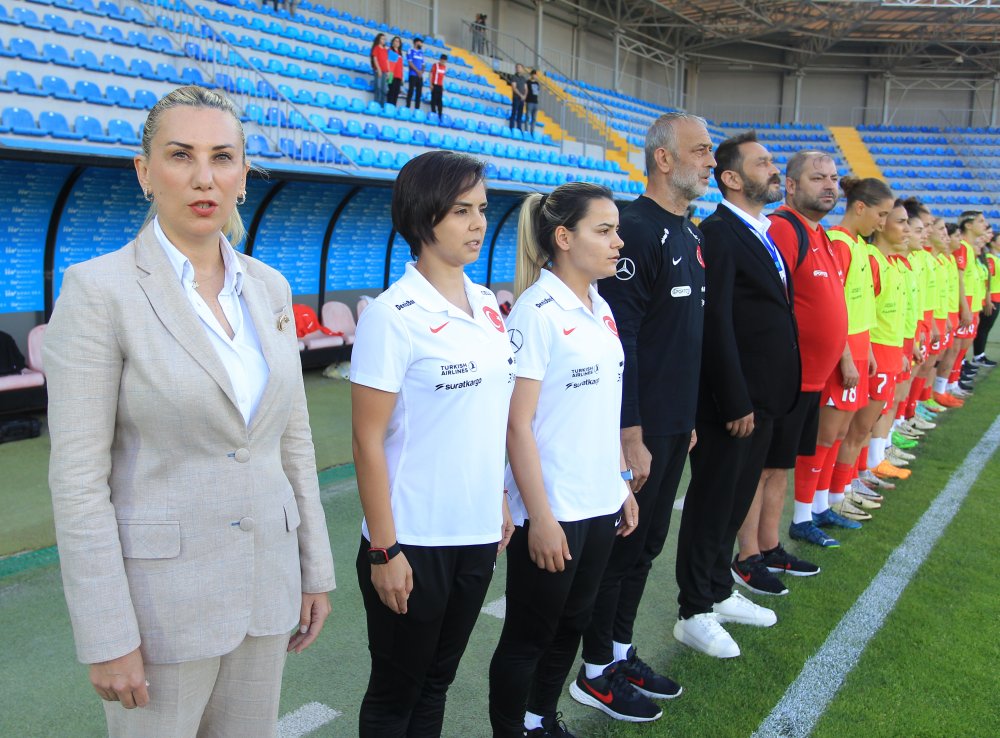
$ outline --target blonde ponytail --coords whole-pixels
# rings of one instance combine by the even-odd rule
[[[540,247],[536,224],[543,197],[540,193],[532,193],[525,198],[520,209],[518,224],[514,294],[515,300],[538,279],[541,270],[551,259]]]

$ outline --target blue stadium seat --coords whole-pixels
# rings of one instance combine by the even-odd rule
[[[64,78],[53,75],[45,75],[41,81],[41,89],[48,95],[58,99],[78,102],[84,100],[81,96],[74,94],[70,89],[68,84]]]
[[[8,48],[11,53],[25,60],[43,62],[47,60],[42,55],[38,53],[37,49],[31,40],[18,37],[12,37],[8,43]]]
[[[99,105],[113,105],[113,102],[106,99],[100,89],[95,83],[85,80],[80,80],[74,85],[74,93],[89,103]]]
[[[61,66],[75,68],[81,66],[71,58],[66,48],[59,44],[48,43],[43,45],[42,54],[49,62]]]
[[[361,166],[374,166],[376,161],[376,156],[374,151],[370,148],[366,147],[362,147],[359,152],[357,163]]]
[[[392,166],[393,169],[398,170],[402,168],[411,158],[407,153],[403,152],[397,152],[394,158]]]
[[[15,6],[12,12],[12,18],[19,24],[25,27],[45,31],[50,31],[49,26],[40,21],[36,13],[31,8],[17,7]]]
[[[51,136],[59,139],[80,140],[84,137],[82,133],[74,133],[70,128],[65,118],[61,113],[49,111],[45,111],[39,114],[39,128]]]
[[[134,94],[132,107],[139,109],[143,109],[150,110],[157,104],[158,100],[157,96],[152,91],[144,89],[137,89]]]
[[[360,138],[368,140],[376,140],[378,136],[378,128],[373,122],[365,122]]]
[[[261,134],[251,134],[247,139],[247,153],[251,156],[262,156],[266,158],[280,158],[283,154],[279,151],[272,150],[267,140]]]
[[[113,54],[105,54],[102,59],[102,66],[104,70],[121,76],[134,77],[139,77],[138,73],[133,71],[127,66],[122,58]],[[149,66],[149,63],[143,60],[146,66]],[[139,60],[132,60],[134,62]]]
[[[92,71],[104,72],[105,70],[95,53],[89,50],[77,48],[73,50],[72,58],[79,66]]]
[[[396,130],[391,126],[387,125],[383,125],[376,138],[381,141],[394,142],[396,141]]]
[[[390,152],[383,150],[378,152],[375,164],[376,167],[384,169],[393,169],[394,157]]]
[[[131,124],[127,121],[120,119],[113,119],[108,122],[108,135],[114,137],[123,144],[136,146],[140,144],[141,140],[136,134]]]
[[[106,100],[119,107],[130,109],[139,109],[140,107],[133,102],[128,92],[125,88],[115,85],[107,85],[104,96]]]
[[[8,87],[20,94],[43,97],[48,94],[38,87],[33,77],[29,73],[13,70],[7,72],[5,82]]]
[[[22,108],[12,107],[6,107],[0,114],[0,122],[5,129],[17,134],[33,136],[45,136],[46,132],[38,128],[31,112]]]
[[[417,129],[413,131],[412,140],[412,144],[418,146],[427,146],[427,136],[425,132],[421,129]]]
[[[360,137],[363,131],[360,124],[357,120],[352,119],[347,121],[347,124],[343,131],[343,135],[347,137]]]
[[[0,5],[0,23],[4,24],[13,25],[17,25],[18,23],[8,12],[5,6]]]

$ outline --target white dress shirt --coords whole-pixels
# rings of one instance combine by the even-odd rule
[[[771,223],[770,219],[762,214],[756,218],[724,198],[721,202],[746,223],[763,244],[774,262],[782,282],[787,290],[787,274],[776,246],[768,233]]]
[[[264,392],[269,376],[269,368],[264,357],[257,332],[242,294],[244,274],[234,250],[223,234],[220,245],[225,271],[223,286],[217,298],[234,334],[231,340],[193,284],[195,275],[193,265],[170,241],[162,230],[156,217],[153,223],[155,234],[175,271],[192,306],[202,322],[205,332],[226,370],[232,385],[239,409],[248,426]]]

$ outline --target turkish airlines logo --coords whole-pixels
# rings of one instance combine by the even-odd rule
[[[617,329],[615,322],[611,316],[607,315],[603,317],[603,321],[608,328],[616,337],[619,335]]]
[[[498,312],[489,306],[484,306],[483,311],[498,331],[505,332],[505,327],[502,319]]]
[[[633,278],[635,274],[635,264],[630,258],[624,257],[617,261],[615,275],[618,280],[627,281]]]

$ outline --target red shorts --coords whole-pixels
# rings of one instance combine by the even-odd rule
[[[896,378],[902,368],[902,347],[895,347],[872,343],[872,349],[876,362],[877,372],[869,381],[869,396],[871,400],[889,403],[893,400]]]
[[[980,322],[980,313],[976,312],[973,316],[973,322],[970,328],[970,334],[969,338],[975,339],[977,335]]]
[[[966,327],[958,327],[955,333],[955,338],[958,340],[968,339],[974,336],[974,326],[970,325]]]
[[[910,379],[911,375],[913,347],[915,342],[913,338],[903,340],[904,344],[902,348],[902,356],[904,364],[903,370],[898,374],[896,379],[897,383],[901,383]]]
[[[821,406],[833,407],[839,410],[850,412],[855,412],[865,406],[868,401],[869,364],[867,355],[862,359],[855,359],[854,364],[860,376],[857,385],[849,390],[843,386],[843,376],[839,363],[831,374],[821,394]]]

